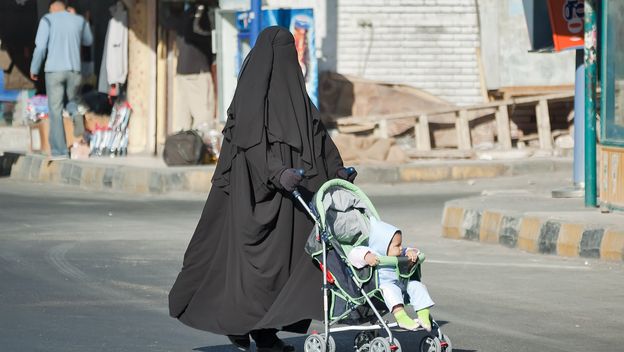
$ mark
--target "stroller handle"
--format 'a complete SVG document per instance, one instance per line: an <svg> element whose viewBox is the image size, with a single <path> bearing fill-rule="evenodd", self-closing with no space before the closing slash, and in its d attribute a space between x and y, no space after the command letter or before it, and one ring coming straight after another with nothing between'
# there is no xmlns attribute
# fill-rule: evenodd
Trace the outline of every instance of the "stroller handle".
<svg viewBox="0 0 624 352"><path fill-rule="evenodd" d="M311 208L306 202L296 187L291 193L293 197L299 201L299 202L314 221L316 224L320 226L320 220L318 214L314 211Z"/></svg>

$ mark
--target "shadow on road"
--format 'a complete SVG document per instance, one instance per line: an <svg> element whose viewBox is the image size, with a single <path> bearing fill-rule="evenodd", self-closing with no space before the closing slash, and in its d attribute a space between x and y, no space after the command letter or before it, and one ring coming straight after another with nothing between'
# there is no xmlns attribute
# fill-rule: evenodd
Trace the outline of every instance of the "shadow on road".
<svg viewBox="0 0 624 352"><path fill-rule="evenodd" d="M405 352L418 352L421 342L428 334L422 331L416 332L397 332L392 334L399 340L401 346L401 350ZM356 332L343 332L331 334L334 339L336 344L336 351L348 351L353 349L353 345ZM208 346L195 348L194 351L203 352L241 352L237 348L231 345L222 345L218 346ZM304 350L304 343L307 336L298 336L300 337L286 338L284 341L296 347L296 351L303 352ZM479 350L453 348L453 352L476 352ZM448 323L447 321L437 321L440 326ZM252 343L251 352L255 352L255 344Z"/></svg>
<svg viewBox="0 0 624 352"><path fill-rule="evenodd" d="M209 346L194 348L193 351L206 352L240 352L240 350L232 345L228 344L229 345Z"/></svg>

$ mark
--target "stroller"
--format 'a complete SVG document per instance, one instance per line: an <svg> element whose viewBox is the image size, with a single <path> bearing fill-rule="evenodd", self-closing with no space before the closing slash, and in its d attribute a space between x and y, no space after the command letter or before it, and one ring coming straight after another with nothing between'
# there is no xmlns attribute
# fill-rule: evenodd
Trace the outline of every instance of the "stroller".
<svg viewBox="0 0 624 352"><path fill-rule="evenodd" d="M304 345L304 352L335 352L336 345L331 333L347 331L358 331L354 341L355 352L401 352L400 342L393 336L393 331L407 331L398 327L397 322L389 323L382 318L388 310L383 301L375 268L386 266L394 268L401 279L407 280L412 279L420 280L423 255L419 256L417 263L413 263L406 257L381 256L377 267L365 267L358 270L350 264L347 255L353 247L367 244L368 228L372 217L379 219L379 215L370 200L358 187L347 181L333 178L322 185L308 205L297 190L293 191L293 195L301 204L316 224L307 241L305 251L316 261L323 272L324 318L324 333L313 333L306 338ZM432 329L430 334L423 329L416 330L419 334L424 336L420 341L419 352L452 352L451 342L432 317L431 319ZM385 330L387 337L379 336L381 330Z"/></svg>

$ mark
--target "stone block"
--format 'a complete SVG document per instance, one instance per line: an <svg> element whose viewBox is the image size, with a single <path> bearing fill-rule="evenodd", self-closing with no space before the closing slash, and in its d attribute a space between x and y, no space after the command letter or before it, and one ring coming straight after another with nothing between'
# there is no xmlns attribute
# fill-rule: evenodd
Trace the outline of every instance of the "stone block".
<svg viewBox="0 0 624 352"><path fill-rule="evenodd" d="M530 217L526 217L521 219L520 226L520 230L518 236L518 248L525 250L529 252L534 253L538 252L538 239L540 235L541 221L539 218Z"/></svg>
<svg viewBox="0 0 624 352"><path fill-rule="evenodd" d="M61 182L61 170L62 164L57 162L45 162L44 165L45 170L42 174L42 182L59 183Z"/></svg>
<svg viewBox="0 0 624 352"><path fill-rule="evenodd" d="M446 206L444 210L442 222L442 235L447 238L458 239L462 238L461 230L461 226L463 218L464 210L463 208L455 207L450 207Z"/></svg>
<svg viewBox="0 0 624 352"><path fill-rule="evenodd" d="M399 173L400 181L406 182L427 181L435 181L446 180L450 178L451 174L451 170L448 166L432 167L405 166L400 168Z"/></svg>
<svg viewBox="0 0 624 352"><path fill-rule="evenodd" d="M150 179L151 174L148 170L128 168L123 168L118 170L113 178L113 187L119 190L132 193L149 193Z"/></svg>
<svg viewBox="0 0 624 352"><path fill-rule="evenodd" d="M43 161L43 159L39 158L32 158L28 179L34 181L39 181L40 179L40 175L42 167Z"/></svg>
<svg viewBox="0 0 624 352"><path fill-rule="evenodd" d="M618 230L608 229L602 238L600 250L600 258L602 259L614 261L624 261L624 230Z"/></svg>
<svg viewBox="0 0 624 352"><path fill-rule="evenodd" d="M551 221L547 221L541 226L538 241L538 248L540 253L547 254L556 254L557 244L559 233L561 226L560 222Z"/></svg>
<svg viewBox="0 0 624 352"><path fill-rule="evenodd" d="M104 171L102 178L102 182L103 188L113 188L113 178L115 174L115 169L111 168L106 168Z"/></svg>
<svg viewBox="0 0 624 352"><path fill-rule="evenodd" d="M26 156L19 157L11 169L10 173L10 177L13 179L17 179L18 180L22 179L24 166L26 162Z"/></svg>
<svg viewBox="0 0 624 352"><path fill-rule="evenodd" d="M209 192L211 187L211 181L213 174L212 172L202 171L194 171L186 173L186 179L188 186L188 190L195 192Z"/></svg>
<svg viewBox="0 0 624 352"><path fill-rule="evenodd" d="M175 172L177 173L172 173L164 175L165 187L164 191L168 192L171 191L178 191L189 190L189 183L187 179L188 172Z"/></svg>
<svg viewBox="0 0 624 352"><path fill-rule="evenodd" d="M69 182L69 184L79 186L81 181L82 175L82 166L76 164L72 165Z"/></svg>
<svg viewBox="0 0 624 352"><path fill-rule="evenodd" d="M580 244L582 236L584 230L584 226L579 224L573 224L565 223L561 225L557 242L557 247L556 252L558 255L570 257L578 257L580 252Z"/></svg>
<svg viewBox="0 0 624 352"><path fill-rule="evenodd" d="M152 172L150 176L149 183L149 191L150 193L159 194L164 193L165 189L165 186L164 175L158 172Z"/></svg>
<svg viewBox="0 0 624 352"><path fill-rule="evenodd" d="M60 169L60 175L59 182L65 184L69 184L70 182L72 170L72 164L67 162L61 162Z"/></svg>
<svg viewBox="0 0 624 352"><path fill-rule="evenodd" d="M600 252L601 244L605 229L589 229L584 231L580 243L580 256L584 257L599 258L600 256Z"/></svg>
<svg viewBox="0 0 624 352"><path fill-rule="evenodd" d="M95 167L88 166L84 166L82 169L80 182L80 186L83 188L90 189L98 189L99 184L97 184L95 179L96 169Z"/></svg>
<svg viewBox="0 0 624 352"><path fill-rule="evenodd" d="M506 167L503 165L473 165L469 166L457 165L452 167L451 171L451 175L452 179L458 180L462 179L479 178L495 177L499 176L504 175L506 171Z"/></svg>
<svg viewBox="0 0 624 352"><path fill-rule="evenodd" d="M24 162L21 168L20 179L23 180L29 180L30 173L30 169L33 161L33 157L32 156L28 156L24 158Z"/></svg>
<svg viewBox="0 0 624 352"><path fill-rule="evenodd" d="M519 233L520 222L520 218L514 216L510 216L506 215L502 217L500 226L499 235L499 243L508 247L514 247L517 245Z"/></svg>
<svg viewBox="0 0 624 352"><path fill-rule="evenodd" d="M470 240L477 241L480 239L480 234L481 212L477 210L468 209L464 211L463 221L462 221L460 234L461 234L463 238Z"/></svg>
<svg viewBox="0 0 624 352"><path fill-rule="evenodd" d="M358 177L356 182L367 183L395 183L405 180L399 178L399 169L395 167L391 167L389 168L385 167L367 166L357 166L356 168L358 171Z"/></svg>
<svg viewBox="0 0 624 352"><path fill-rule="evenodd" d="M494 212L488 211L484 211L482 215L481 222L479 238L481 242L495 243L499 243L499 234L502 217L502 214Z"/></svg>

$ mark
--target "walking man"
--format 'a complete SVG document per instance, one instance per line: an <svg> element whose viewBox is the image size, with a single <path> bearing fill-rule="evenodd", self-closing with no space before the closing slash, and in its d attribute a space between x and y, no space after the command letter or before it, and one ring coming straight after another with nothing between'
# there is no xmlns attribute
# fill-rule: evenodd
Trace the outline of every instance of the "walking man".
<svg viewBox="0 0 624 352"><path fill-rule="evenodd" d="M50 145L50 160L60 160L68 158L68 152L63 125L62 112L66 95L68 103L74 103L81 81L81 66L80 49L81 45L90 46L93 40L89 25L82 16L68 12L64 0L53 0L50 4L49 13L42 17L39 24L35 41L35 48L30 70L32 79L37 81L41 66L47 51L47 57L44 68L49 110L50 133L49 137ZM75 108L71 113L75 126L74 132L75 136L81 136L84 132L84 123Z"/></svg>

